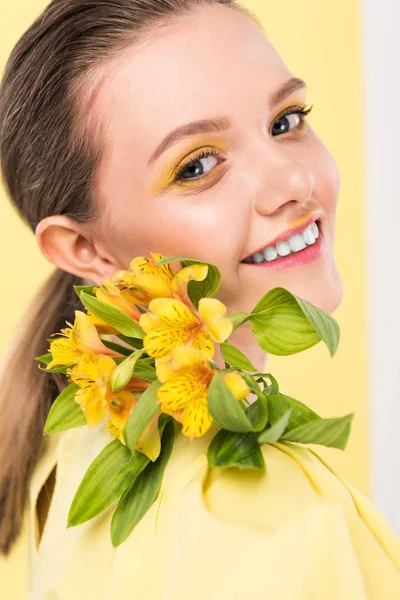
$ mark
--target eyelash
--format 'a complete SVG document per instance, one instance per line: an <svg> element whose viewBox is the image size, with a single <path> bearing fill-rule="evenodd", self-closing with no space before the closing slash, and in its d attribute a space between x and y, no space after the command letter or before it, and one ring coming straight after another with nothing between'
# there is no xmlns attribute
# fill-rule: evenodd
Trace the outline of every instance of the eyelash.
<svg viewBox="0 0 400 600"><path fill-rule="evenodd" d="M187 168L192 166L198 161L203 158L207 158L211 156L219 156L219 153L213 148L205 150L203 149L198 155L192 158L178 168L175 173L173 177L172 184L178 182L182 177L182 175ZM305 117L311 112L313 105L309 106L309 108L305 107L295 110L293 108L289 108L277 117L274 122L275 122L287 116L291 115L296 114L300 116L300 122L298 126L292 129L300 128L304 125ZM203 178L203 176L198 177L194 177L193 179L186 179L186 181L197 181ZM273 137L279 137L278 135Z"/></svg>

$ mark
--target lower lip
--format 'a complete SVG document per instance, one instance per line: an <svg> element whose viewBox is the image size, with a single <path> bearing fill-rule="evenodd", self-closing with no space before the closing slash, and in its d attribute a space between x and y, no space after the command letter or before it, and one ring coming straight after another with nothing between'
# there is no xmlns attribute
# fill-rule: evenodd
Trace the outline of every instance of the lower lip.
<svg viewBox="0 0 400 600"><path fill-rule="evenodd" d="M283 257L278 255L276 259L272 261L265 261L261 263L241 263L247 266L257 268L264 268L272 270L287 269L298 267L314 262L321 257L324 247L324 238L320 224L318 222L319 235L313 244L298 252L289 254L289 255Z"/></svg>

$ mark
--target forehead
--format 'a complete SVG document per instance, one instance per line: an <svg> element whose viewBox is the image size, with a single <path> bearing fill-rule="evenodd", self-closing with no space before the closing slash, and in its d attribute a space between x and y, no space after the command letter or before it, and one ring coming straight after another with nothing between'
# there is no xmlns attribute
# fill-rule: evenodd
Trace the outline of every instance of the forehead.
<svg viewBox="0 0 400 600"><path fill-rule="evenodd" d="M280 56L254 21L244 14L221 5L216 5L190 15L123 51L109 63L105 77L93 108L96 119L107 124L108 139L111 147L117 145L128 150L136 140L136 151L147 159L157 143L171 130L182 123L223 114L231 115L233 120L245 110L265 109L268 97L291 74Z"/></svg>

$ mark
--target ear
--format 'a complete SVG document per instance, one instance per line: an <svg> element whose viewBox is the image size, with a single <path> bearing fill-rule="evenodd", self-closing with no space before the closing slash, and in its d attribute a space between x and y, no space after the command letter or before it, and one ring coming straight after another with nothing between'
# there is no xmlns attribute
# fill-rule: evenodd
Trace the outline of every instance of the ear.
<svg viewBox="0 0 400 600"><path fill-rule="evenodd" d="M59 215L47 217L38 224L35 233L40 250L47 260L62 269L90 281L95 285L101 285L102 280L110 278L115 271L128 268L120 264L110 255L106 252L99 239L95 239L89 226L80 224L65 216Z"/></svg>

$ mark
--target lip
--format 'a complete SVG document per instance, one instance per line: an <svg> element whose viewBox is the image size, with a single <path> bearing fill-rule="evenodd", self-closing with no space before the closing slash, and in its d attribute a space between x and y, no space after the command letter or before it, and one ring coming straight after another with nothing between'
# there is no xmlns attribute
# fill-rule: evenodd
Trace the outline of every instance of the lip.
<svg viewBox="0 0 400 600"><path fill-rule="evenodd" d="M313 244L309 245L304 249L298 252L292 253L284 257L278 256L278 258L272 261L265 261L261 263L241 263L244 265L254 268L260 268L272 270L277 270L297 268L310 264L320 259L325 251L325 237L323 229L320 222L319 225L319 235Z"/></svg>
<svg viewBox="0 0 400 600"><path fill-rule="evenodd" d="M261 247L242 259L241 261L243 264L243 261L249 259L256 253L262 253L263 250L269 246L276 246L276 244L282 241L287 241L290 237L303 231L310 225L320 219L322 215L314 215L310 217L297 226L289 229L283 232L265 244Z"/></svg>

